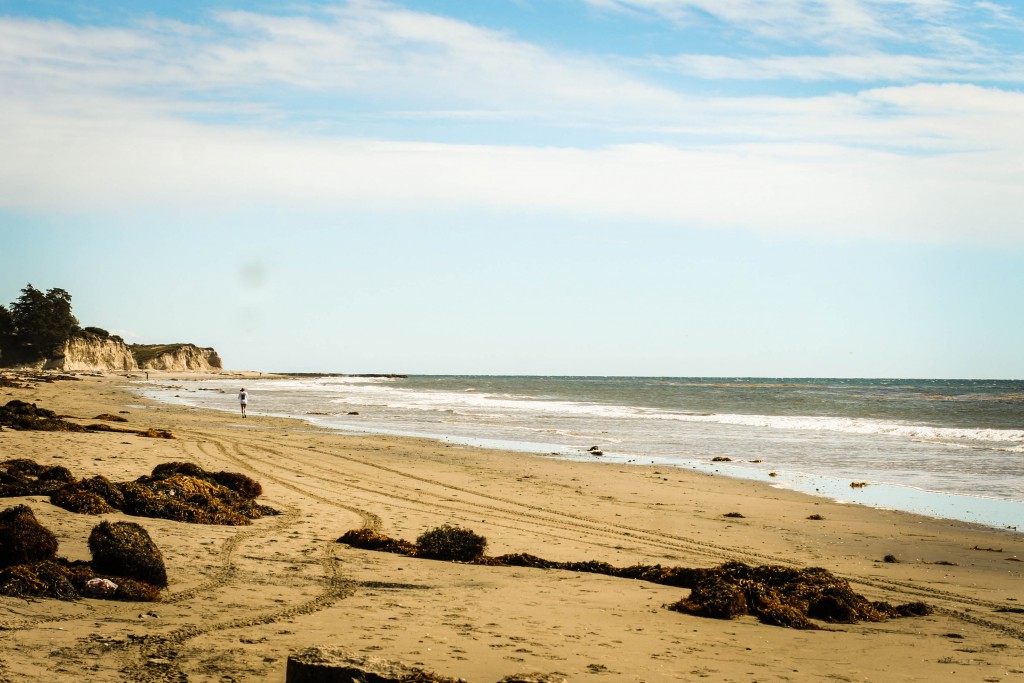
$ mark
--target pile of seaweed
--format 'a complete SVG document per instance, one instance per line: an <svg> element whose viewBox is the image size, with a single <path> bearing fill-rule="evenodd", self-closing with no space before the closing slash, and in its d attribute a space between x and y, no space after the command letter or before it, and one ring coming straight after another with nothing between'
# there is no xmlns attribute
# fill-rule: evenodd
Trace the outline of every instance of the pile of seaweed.
<svg viewBox="0 0 1024 683"><path fill-rule="evenodd" d="M484 555L487 540L467 529L446 525L424 533L414 543L401 539L394 539L365 528L348 531L337 541L357 548L482 565L556 569L626 578L690 589L690 596L666 607L672 610L699 616L728 619L750 614L766 624L801 629L819 629L811 619L832 623L880 622L892 618L928 615L932 610L926 604L917 602L896 606L883 602L873 602L854 592L847 581L822 568L797 568L775 565L752 566L735 561L711 568L665 567L658 565L636 565L620 568L602 561L554 562L533 555L518 553L491 557Z"/></svg>
<svg viewBox="0 0 1024 683"><path fill-rule="evenodd" d="M108 432L129 433L151 438L174 438L172 434L166 430L154 429L139 430L135 429L113 427L107 424L98 423L83 426L63 419L54 412L36 405L15 399L0 407L0 427L9 427L16 430L31 431L80 432ZM106 415L95 419L109 419Z"/></svg>
<svg viewBox="0 0 1024 683"><path fill-rule="evenodd" d="M93 562L71 561L57 556L58 543L53 533L39 523L29 506L19 505L0 511L0 595L27 598L52 598L64 600L75 600L84 597L131 601L159 601L161 587L167 587L167 578L162 555L145 530L133 522L103 522L92 530L88 542Z"/></svg>
<svg viewBox="0 0 1024 683"><path fill-rule="evenodd" d="M276 509L255 502L263 490L259 483L243 474L223 471L209 473L193 463L173 462L157 465L150 475L128 482L113 482L101 475L78 480L66 467L41 465L30 459L12 459L0 463L0 497L48 495L53 504L70 511L86 514L101 514L119 511L135 516L167 519L192 523L237 526L250 524L251 520L279 513Z"/></svg>

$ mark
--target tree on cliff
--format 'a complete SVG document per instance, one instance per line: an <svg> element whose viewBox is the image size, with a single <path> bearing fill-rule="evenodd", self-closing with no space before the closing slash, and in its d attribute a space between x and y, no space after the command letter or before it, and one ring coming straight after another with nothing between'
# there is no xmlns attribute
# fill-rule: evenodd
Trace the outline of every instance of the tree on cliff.
<svg viewBox="0 0 1024 683"><path fill-rule="evenodd" d="M4 365L12 352L14 335L16 329L13 316L5 306L0 305L0 366Z"/></svg>
<svg viewBox="0 0 1024 683"><path fill-rule="evenodd" d="M12 302L9 310L5 308L0 313L0 352L3 363L8 365L36 361L50 356L80 329L78 321L72 313L71 296L66 290L58 288L49 289L44 293L28 283L16 301Z"/></svg>

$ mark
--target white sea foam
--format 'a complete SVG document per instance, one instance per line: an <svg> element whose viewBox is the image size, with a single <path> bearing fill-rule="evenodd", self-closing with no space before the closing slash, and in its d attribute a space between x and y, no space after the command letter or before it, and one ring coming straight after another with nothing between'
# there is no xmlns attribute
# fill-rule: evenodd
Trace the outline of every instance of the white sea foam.
<svg viewBox="0 0 1024 683"><path fill-rule="evenodd" d="M459 415L478 418L549 417L584 417L617 420L640 420L706 423L785 430L888 436L942 442L973 441L1012 447L1016 444L1024 444L1024 430L977 429L928 426L843 417L819 416L797 416L719 413L685 413L618 405L542 399L516 395L439 391L407 390L379 384L351 383L337 389L347 394L330 399L333 403L380 406L398 410L423 411L453 411Z"/></svg>
<svg viewBox="0 0 1024 683"><path fill-rule="evenodd" d="M535 452L560 452L565 457L594 459L584 451L591 445L600 444L606 461L652 463L700 468L769 480L769 472L781 473L772 483L790 484L812 493L831 495L807 477L830 477L845 497L849 481L871 481L868 494L858 493L858 501L1004 526L1015 524L1022 506L1020 481L1024 480L1024 431L1012 420L990 423L1014 428L968 428L919 424L935 411L889 410L895 417L871 419L837 416L745 414L736 410L799 412L798 405L814 405L815 395L806 400L807 384L799 386L798 400L778 402L776 393L766 397L725 382L729 397L717 391L695 399L659 402L665 394L642 392L643 381L624 380L622 391L609 391L606 401L594 400L607 387L599 381L597 389L551 378L458 378L413 378L407 382L384 377L313 377L257 381L251 385L250 413L302 416L316 424L338 429L421 436ZM202 381L203 388L220 387L229 395L216 391L197 392L162 385L157 393L162 400L234 411L234 380ZM907 501L907 491L918 490L965 497L962 511L942 512L926 506L927 501ZM1011 508L980 521L969 516L979 495L999 499ZM824 393L819 405L834 411L830 386L811 387ZM886 408L887 397L856 399L871 409ZM732 464L712 463L712 456L731 456ZM708 385L688 382L682 385L703 389ZM884 385L865 381L868 388ZM763 388L780 386L769 382Z"/></svg>

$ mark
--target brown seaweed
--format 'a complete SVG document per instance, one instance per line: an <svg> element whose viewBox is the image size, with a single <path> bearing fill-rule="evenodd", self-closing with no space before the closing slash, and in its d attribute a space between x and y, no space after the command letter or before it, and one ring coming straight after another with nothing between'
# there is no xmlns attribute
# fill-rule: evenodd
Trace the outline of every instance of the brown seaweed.
<svg viewBox="0 0 1024 683"><path fill-rule="evenodd" d="M103 521L93 529L88 540L88 544L93 558L93 566L96 571L115 574L162 588L167 585L167 575L162 555L156 545L143 527L133 522L113 522Z"/></svg>
<svg viewBox="0 0 1024 683"><path fill-rule="evenodd" d="M426 531L417 538L417 555L426 558L450 561L473 562L483 557L487 542L485 538L467 529L457 526L445 524L439 527Z"/></svg>
<svg viewBox="0 0 1024 683"><path fill-rule="evenodd" d="M482 565L555 569L620 577L691 589L688 597L666 606L672 610L704 617L731 619L746 615L756 616L762 623L797 629L819 629L814 620L829 623L879 622L891 618L928 615L932 610L926 604L918 602L895 606L882 602L872 602L854 592L847 581L820 567L799 568L777 565L750 566L740 562L730 562L711 568L670 567L638 565L620 568L602 561L557 562L522 553L491 557L480 554L471 559L458 560ZM430 558L423 550L419 541L446 528L441 527L421 536L416 545L401 539L394 539L367 529L351 530L337 541L358 548ZM463 534L473 533L462 529Z"/></svg>
<svg viewBox="0 0 1024 683"><path fill-rule="evenodd" d="M165 463L157 466L149 476L144 476L133 482L112 482L101 475L77 481L68 468L43 466L29 459L12 459L0 463L0 497L36 495L49 495L52 503L64 509L85 514L103 514L119 510L131 515L205 524L228 525L247 525L254 519L278 514L277 510L256 502L256 497L262 494L262 485L244 474L224 471L208 472L191 463Z"/></svg>
<svg viewBox="0 0 1024 683"><path fill-rule="evenodd" d="M31 508L26 505L19 505L0 511L0 568L48 560L55 557L59 544L54 534L37 521Z"/></svg>

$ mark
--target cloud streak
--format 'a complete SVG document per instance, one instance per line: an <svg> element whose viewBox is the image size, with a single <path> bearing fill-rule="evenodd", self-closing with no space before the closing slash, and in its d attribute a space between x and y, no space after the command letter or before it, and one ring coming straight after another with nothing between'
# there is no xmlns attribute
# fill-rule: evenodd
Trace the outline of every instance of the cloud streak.
<svg viewBox="0 0 1024 683"><path fill-rule="evenodd" d="M21 211L134 212L149 208L228 211L256 204L325 212L527 207L547 212L828 239L870 238L933 242L1024 243L1023 231L1010 217L1024 214L1023 93L970 84L922 84L800 97L731 96L677 89L610 56L561 53L468 22L375 3L354 3L301 16L227 11L203 26L153 20L125 29L86 27L43 21L0 18L0 84L7 96L0 101L0 206ZM869 54L858 58L732 60L677 62L677 67L738 77L751 68L789 78L851 78L897 66L909 80L950 67L929 58L892 59ZM424 119L501 122L529 140L532 125L556 126L588 135L588 145L467 143L442 138L413 143L414 122ZM887 4L922 14L950 12L950 2L839 2L824 3L787 2L745 21L778 22L809 9L841 17L870 35L882 32L875 11ZM371 139L346 133L335 109L358 108L410 132L407 138ZM601 6L653 11L683 22L692 11L713 11L699 2L605 1ZM723 20L738 21L747 2L722 2L715 11ZM612 130L628 144L600 136Z"/></svg>
<svg viewBox="0 0 1024 683"><path fill-rule="evenodd" d="M991 3L967 3L956 0L777 0L770 2L755 0L583 0L595 8L655 15L684 26L705 24L710 21L727 25L759 37L797 44L817 44L835 46L896 41L937 45L958 50L979 48L979 43L964 27L963 18L980 14L1006 18L1009 9Z"/></svg>

